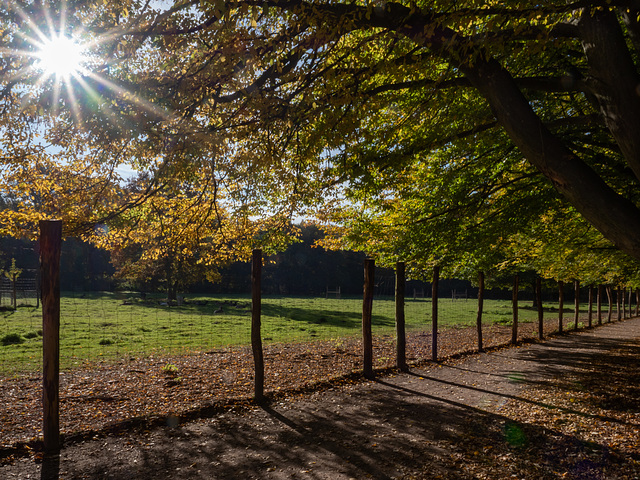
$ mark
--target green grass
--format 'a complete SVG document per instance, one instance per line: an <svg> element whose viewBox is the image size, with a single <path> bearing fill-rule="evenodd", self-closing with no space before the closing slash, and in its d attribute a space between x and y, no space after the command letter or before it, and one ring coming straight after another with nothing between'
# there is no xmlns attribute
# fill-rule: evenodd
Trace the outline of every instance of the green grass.
<svg viewBox="0 0 640 480"><path fill-rule="evenodd" d="M250 344L251 302L249 296L188 296L188 303L180 306L162 305L159 298L141 299L137 296L120 293L97 293L80 295L65 294L61 300L61 324L60 337L61 367L67 368L85 361L165 353L183 353L208 350L233 345L246 345ZM361 333L362 298L329 299L313 297L262 297L262 336L265 343L322 340L357 335ZM0 372L8 373L41 368L42 310L31 307L22 307L14 311L0 312ZM442 299L439 305L439 323L442 327L475 325L477 305L475 300L456 300ZM407 331L430 328L431 301L423 299L408 299L405 304ZM373 334L392 334L394 329L394 300L390 298L373 300ZM484 323L510 323L512 317L510 301L485 300ZM519 314L520 322L532 321L537 318L536 310L521 307Z"/></svg>

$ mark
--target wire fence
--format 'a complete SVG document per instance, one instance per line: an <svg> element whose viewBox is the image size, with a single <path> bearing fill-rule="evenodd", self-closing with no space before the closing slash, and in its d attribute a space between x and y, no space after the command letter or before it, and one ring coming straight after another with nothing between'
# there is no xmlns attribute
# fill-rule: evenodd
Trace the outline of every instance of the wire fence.
<svg viewBox="0 0 640 480"><path fill-rule="evenodd" d="M61 293L60 366L65 369L91 362L154 355L186 355L201 354L214 349L251 345L251 292L243 294L186 294L170 301L162 293L73 291ZM294 296L266 295L262 297L263 342L267 344L282 343L304 343L361 337L363 296L341 294L337 280L335 285L314 296ZM2 283L2 300L7 309L0 313L0 374L11 374L41 370L42 315L33 278L24 280L19 286L17 308L12 308L12 287L6 279ZM469 287L462 289L444 289L439 292L438 330L475 326L478 306L476 288ZM432 313L431 284L408 289L404 304L406 331L415 338L428 337L432 332ZM375 336L393 337L395 330L395 277L387 275L376 276L373 306L372 327ZM513 307L509 290L485 291L483 322L486 328L493 326L512 327ZM518 319L523 335L535 336L537 332L537 312L532 292L523 291L518 302ZM559 312L558 295L555 290L544 290L543 295L544 314L548 325L546 335L558 329L557 322ZM588 288L582 288L580 294L578 327L588 325ZM568 298L563 311L563 323L565 330L575 326L574 298ZM620 307L615 301L610 304L605 295L601 307L607 322L612 314L617 320ZM619 315L634 315L637 304L635 296L628 293L622 305L629 310Z"/></svg>
<svg viewBox="0 0 640 480"><path fill-rule="evenodd" d="M7 309L19 307L39 306L36 272L28 272L14 281L5 276L0 277L0 308Z"/></svg>
<svg viewBox="0 0 640 480"><path fill-rule="evenodd" d="M189 293L170 300L158 292L63 292L61 296L60 365L63 371L61 415L63 431L69 433L97 429L141 415L189 415L216 402L225 403L234 398L251 398L255 374L251 348L252 304L250 290L239 294L237 285L251 285L249 274L229 280L235 293ZM264 348L267 392L289 391L363 372L363 296L344 293L338 277L326 289L307 296L262 295L261 308L261 337ZM42 344L42 306L31 300L0 312L0 402L6 405L1 430L5 445L39 437L42 415L37 406L41 400ZM595 289L581 288L576 316L574 292L567 290L561 312L557 288L543 290L544 336L558 331L560 318L565 330L614 321L638 314L637 292L610 291L611 299L600 290L600 316L596 310ZM438 291L438 338L441 357L477 349L476 322L478 311L477 288L443 285ZM432 284L414 283L406 290L403 304L406 326L406 359L411 365L431 360L434 330ZM396 322L395 276L382 271L376 274L372 310L373 354L375 370L396 366L395 336ZM514 316L511 290L486 290L483 305L484 348L510 343ZM518 340L538 337L538 312L532 288L520 292L518 303Z"/></svg>

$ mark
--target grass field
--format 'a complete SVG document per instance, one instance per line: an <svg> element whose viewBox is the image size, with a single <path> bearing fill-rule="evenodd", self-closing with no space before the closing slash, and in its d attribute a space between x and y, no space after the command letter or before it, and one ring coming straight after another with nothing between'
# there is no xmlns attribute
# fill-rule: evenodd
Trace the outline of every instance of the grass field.
<svg viewBox="0 0 640 480"><path fill-rule="evenodd" d="M141 298L120 293L97 293L80 295L63 295L61 302L61 365L63 369L90 360L113 358L129 355L152 355L156 353L187 353L250 343L251 314L249 297L237 295L219 296L191 296L181 306L167 306L158 298ZM262 297L262 334L264 342L285 342L335 339L346 336L357 335L361 332L362 298L329 299L314 297ZM42 336L42 310L32 307L21 307L14 311L0 312L0 373L10 373L40 368ZM475 300L458 300L442 299L439 304L439 325L443 327L475 325L477 304ZM429 299L408 299L405 304L407 330L430 329L431 303ZM374 299L373 334L391 334L394 330L394 298ZM511 301L503 300L484 300L484 318L486 323L512 323ZM520 307L519 320L524 322L536 320L538 314L529 307Z"/></svg>

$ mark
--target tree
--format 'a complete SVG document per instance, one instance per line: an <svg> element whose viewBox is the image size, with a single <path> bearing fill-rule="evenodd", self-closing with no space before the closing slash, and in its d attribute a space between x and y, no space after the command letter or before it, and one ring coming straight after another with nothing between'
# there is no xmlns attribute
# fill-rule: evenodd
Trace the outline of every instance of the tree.
<svg viewBox="0 0 640 480"><path fill-rule="evenodd" d="M510 209L516 216L502 223L526 228L529 213L543 211L566 201L619 249L640 260L640 215L637 192L640 158L637 55L638 7L632 2L491 2L483 4L450 1L370 4L293 0L268 2L255 0L234 2L178 2L160 12L135 1L77 6L67 15L70 25L86 23L100 59L93 72L63 91L34 77L3 84L6 111L30 124L44 116L50 123L46 137L65 148L65 155L96 165L115 165L123 159L149 174L155 189L198 169L203 158L216 158L216 173L233 181L228 198L235 199L246 216L289 217L298 208L321 200L324 186L344 185L344 191L361 200L388 195L389 180L399 173L421 180L421 171L450 178L446 200L457 199L458 203L429 207L421 218L460 216L498 202L505 191L514 196ZM16 138L10 168L21 158L25 165L46 154L32 147L33 132L18 124L5 126L4 138ZM143 197L125 201L115 194L88 217L94 222L142 202ZM39 10L34 4L23 17L12 12L3 17L8 32L31 26L23 19ZM30 61L19 54L3 58L3 72L19 72ZM25 38L4 33L2 42L15 49ZM537 189L533 192L517 190L520 185ZM62 213L74 218L71 204ZM469 173L458 183L455 172ZM16 175L12 188L23 188ZM462 234L455 244L468 244Z"/></svg>
<svg viewBox="0 0 640 480"><path fill-rule="evenodd" d="M202 165L200 170L192 175L199 177L189 182L175 181L137 206L129 209L108 225L109 232L105 232L101 245L112 251L113 262L116 267L116 277L141 286L153 284L161 277L169 300L175 300L178 293L190 285L205 279L212 282L219 281L219 269L236 260L246 258L250 253L251 246L263 242L259 239L264 223L251 221L247 216L230 218L227 211L221 206L224 202L216 185L208 184L216 175L207 171L206 165ZM142 175L131 182L127 190L143 192L148 190L148 178Z"/></svg>
<svg viewBox="0 0 640 480"><path fill-rule="evenodd" d="M12 305L14 309L17 308L17 300L16 291L17 287L16 283L18 278L22 272L22 269L17 268L15 258L12 258L11 265L9 269L3 272L4 274L10 282L12 291ZM2 271L0 271L0 276L2 273Z"/></svg>
<svg viewBox="0 0 640 480"><path fill-rule="evenodd" d="M178 258L187 247L199 250L185 255L209 266L251 251L251 247L265 247L267 251L282 242L283 236L277 233L289 224L292 207L285 200L275 209L272 196L265 200L265 187L253 170L254 154L251 143L238 134L230 137L199 129L188 113L173 107L171 97L179 101L181 93L163 89L153 75L181 60L167 58L168 53L153 47L137 61L130 61L149 40L149 33L122 31L128 19L147 27L156 14L127 1L121 4L81 5L69 6L54 4L16 5L0 15L3 81L0 93L4 115L0 130L1 159L0 196L14 203L0 213L0 233L21 236L36 236L37 219L52 217L64 219L65 234L79 236L102 246L123 249L132 243L148 247L141 259ZM39 39L53 34L52 30L76 27L89 22L92 27L84 31L84 41L96 40L95 74L76 75L61 86L57 79L38 74L32 62ZM128 189L117 168L128 165L141 174L143 188ZM288 196L287 188L274 178L270 183ZM164 261L166 272L176 269L172 261ZM131 36L142 39L125 47ZM40 19L51 19L49 26L44 28ZM212 117L208 111L193 113ZM141 91L134 90L139 79ZM148 76L142 67L152 70ZM193 221L187 226L182 219Z"/></svg>
<svg viewBox="0 0 640 480"><path fill-rule="evenodd" d="M515 2L513 7L471 11L462 9L482 20L464 18L459 12L441 17L439 12L414 9L391 3L379 14L347 7L357 18L352 22L359 27L376 25L402 34L412 42L413 56L427 48L431 58L440 59L439 70L447 73L431 80L429 90L435 98L440 85L456 84L475 88L489 107L484 123L477 122L448 136L451 141L460 136L499 126L529 162L583 215L620 248L638 258L637 242L638 222L636 199L637 183L635 141L627 125L635 125L638 75L633 63L634 52L625 42L624 33L632 35L635 27L632 10L624 10L619 21L613 7L591 6L579 10L572 4L568 9L548 2L538 8L523 8ZM428 149L415 150L425 139L410 135L406 151L420 155ZM473 108L478 99L471 93L466 95L458 93L457 99ZM623 171L607 184L608 172L598 174L595 168L601 170L615 168ZM399 84L378 86L378 90L391 90ZM524 44L531 47L515 51L515 44ZM437 108L450 110L436 98ZM621 185L629 192L626 196L618 192ZM552 41L557 41L552 51L547 51ZM587 121L587 128L576 125ZM572 16L573 23L562 22ZM602 158L604 154L612 156L611 160ZM500 31L492 30L499 23ZM566 73L574 74L573 80Z"/></svg>

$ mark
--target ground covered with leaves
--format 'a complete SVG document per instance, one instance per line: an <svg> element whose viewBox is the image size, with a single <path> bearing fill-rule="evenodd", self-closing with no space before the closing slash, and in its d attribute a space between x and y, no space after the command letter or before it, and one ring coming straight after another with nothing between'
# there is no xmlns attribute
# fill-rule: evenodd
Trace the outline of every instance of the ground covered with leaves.
<svg viewBox="0 0 640 480"><path fill-rule="evenodd" d="M456 357L456 352L473 350L477 344L473 328L446 330L440 338L440 353L450 359L438 364L420 362L430 357L430 337L416 332L409 337L409 360L416 362L410 374L395 375L392 369L394 350L392 339L377 339L375 360L381 371L376 382L361 381L360 344L354 340L305 344L269 345L265 349L270 404L257 409L250 401L253 385L251 352L247 349L214 351L187 357L132 359L65 372L62 376L61 421L66 440L63 454L52 461L42 456L34 439L39 433L39 377L3 379L2 391L3 478L25 478L39 469L64 478L131 478L132 471L137 478L516 478L640 478L640 329L640 320L631 320L572 335L560 336L540 344L528 344L521 348L497 349L487 354ZM493 327L484 333L488 346L509 342L511 329ZM532 335L524 327L523 338Z"/></svg>
<svg viewBox="0 0 640 480"><path fill-rule="evenodd" d="M249 401L254 393L253 358L250 347L229 347L190 355L174 356L158 354L138 358L128 357L115 361L92 363L60 373L60 389L61 433L69 435L109 430L133 419L149 420L171 416L192 418L211 408L215 409ZM356 376L362 371L362 344L358 338L340 338L335 340L304 343L267 344L264 348L266 394L304 390L324 383ZM0 415L3 449L25 442L32 443L42 435L42 380L39 374L0 377L0 404L5 406ZM444 358L477 349L476 328L444 329L439 335L438 355ZM431 359L432 335L426 332L411 332L407 340L407 361L415 365ZM374 369L387 369L395 366L395 346L393 337L376 337L374 341ZM495 325L484 328L484 345L489 348L509 344L512 328ZM523 324L520 329L521 340L534 337L533 324ZM550 320L548 330L557 326Z"/></svg>

